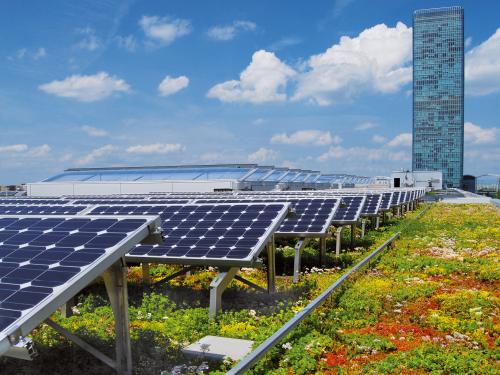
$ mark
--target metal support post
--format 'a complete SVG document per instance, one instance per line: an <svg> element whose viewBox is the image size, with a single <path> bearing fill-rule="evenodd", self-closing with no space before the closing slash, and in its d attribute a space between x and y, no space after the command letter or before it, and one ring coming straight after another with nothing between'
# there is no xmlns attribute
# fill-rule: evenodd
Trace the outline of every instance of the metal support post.
<svg viewBox="0 0 500 375"><path fill-rule="evenodd" d="M377 215L375 219L375 230L378 230L380 226L380 216Z"/></svg>
<svg viewBox="0 0 500 375"><path fill-rule="evenodd" d="M222 308L222 294L231 282L234 277L239 270L239 267L232 267L225 271L221 271L211 283L210 286L210 296L209 317L213 319Z"/></svg>
<svg viewBox="0 0 500 375"><path fill-rule="evenodd" d="M320 240L320 266L325 266L326 262L326 237L321 237Z"/></svg>
<svg viewBox="0 0 500 375"><path fill-rule="evenodd" d="M143 283L147 285L150 285L151 283L150 268L150 264L148 263L143 263L141 264L142 268L142 275Z"/></svg>
<svg viewBox="0 0 500 375"><path fill-rule="evenodd" d="M299 281L299 277L301 266L301 258L302 252L304 248L308 242L308 238L300 238L296 245L295 244L294 253L294 268L293 279L293 283L297 283Z"/></svg>
<svg viewBox="0 0 500 375"><path fill-rule="evenodd" d="M361 232L361 238L364 238L366 229L366 219L362 219Z"/></svg>
<svg viewBox="0 0 500 375"><path fill-rule="evenodd" d="M336 256L339 256L340 254L341 246L341 242L342 238L341 235L343 228L343 226L339 226L336 230Z"/></svg>
<svg viewBox="0 0 500 375"><path fill-rule="evenodd" d="M60 307L61 315L65 318L67 318L73 315L73 313L72 309L75 305L75 297L72 297L64 304Z"/></svg>
<svg viewBox="0 0 500 375"><path fill-rule="evenodd" d="M273 234L272 238L267 245L267 257L268 261L267 270L267 275L268 293L274 293L276 290L276 284L275 282L276 278L275 255L276 252L274 238Z"/></svg>
<svg viewBox="0 0 500 375"><path fill-rule="evenodd" d="M356 223L352 223L354 224L351 224L351 241L350 245L351 249L354 249L355 245L355 239Z"/></svg>
<svg viewBox="0 0 500 375"><path fill-rule="evenodd" d="M127 284L127 268L124 258L122 258L107 270L103 273L103 277L105 285L111 304L115 320L116 352L116 370L118 374L128 375L132 375L132 363L131 346L129 326L128 299Z"/></svg>

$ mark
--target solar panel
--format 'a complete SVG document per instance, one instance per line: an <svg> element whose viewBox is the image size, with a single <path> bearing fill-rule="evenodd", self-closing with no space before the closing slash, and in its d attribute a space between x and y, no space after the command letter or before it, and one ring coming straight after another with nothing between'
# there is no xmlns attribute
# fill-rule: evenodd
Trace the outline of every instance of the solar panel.
<svg viewBox="0 0 500 375"><path fill-rule="evenodd" d="M317 237L323 235L327 232L336 211L341 201L337 198L331 197L327 198L287 196L278 197L270 194L269 195L259 194L257 198L253 197L242 197L227 199L200 199L195 201L195 203L215 203L268 202L286 202L291 203L294 214L286 218L276 232L280 235Z"/></svg>
<svg viewBox="0 0 500 375"><path fill-rule="evenodd" d="M361 212L361 216L374 216L378 215L379 210L382 198L382 194L366 194L366 199Z"/></svg>
<svg viewBox="0 0 500 375"><path fill-rule="evenodd" d="M400 191L394 191L393 194L391 202L391 207L394 207L399 205Z"/></svg>
<svg viewBox="0 0 500 375"><path fill-rule="evenodd" d="M22 205L6 206L0 205L0 215L75 215L83 211L87 206L55 205Z"/></svg>
<svg viewBox="0 0 500 375"><path fill-rule="evenodd" d="M6 199L0 198L0 205L53 205L58 204L56 205L61 205L69 203L69 200L64 200L56 198L50 199L44 198L46 199Z"/></svg>
<svg viewBox="0 0 500 375"><path fill-rule="evenodd" d="M0 348L8 349L7 336L16 333L24 336L51 315L57 308L103 272L121 257L131 248L149 234L148 226L159 221L154 217L100 217L89 216L76 218L68 216L36 217L19 216L0 216Z"/></svg>
<svg viewBox="0 0 500 375"><path fill-rule="evenodd" d="M251 265L255 263L258 255L285 217L290 207L289 203L265 203L205 204L170 205L164 206L104 206L96 207L90 214L94 215L103 214L159 214L162 221L162 227L165 238L163 243L158 245L139 245L126 255L129 260L144 262L152 262L156 261L172 263L219 265L217 264L246 265Z"/></svg>
<svg viewBox="0 0 500 375"><path fill-rule="evenodd" d="M365 196L342 196L340 205L335 214L333 219L333 223L340 224L354 223L358 221L361 213L362 208L366 198Z"/></svg>
<svg viewBox="0 0 500 375"><path fill-rule="evenodd" d="M382 199L379 210L382 211L387 211L390 209L391 205L393 194L392 192L384 192L382 195Z"/></svg>
<svg viewBox="0 0 500 375"><path fill-rule="evenodd" d="M174 199L156 200L153 202L145 199L141 200L121 199L111 199L105 198L107 199L85 199L75 200L72 204L87 205L116 205L139 204L146 204L150 203L159 204L183 204L191 202L189 199Z"/></svg>

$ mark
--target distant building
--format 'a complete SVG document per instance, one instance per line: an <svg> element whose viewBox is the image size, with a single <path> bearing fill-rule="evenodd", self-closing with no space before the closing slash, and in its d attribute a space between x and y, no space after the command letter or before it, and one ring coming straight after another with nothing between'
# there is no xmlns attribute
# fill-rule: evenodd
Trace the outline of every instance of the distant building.
<svg viewBox="0 0 500 375"><path fill-rule="evenodd" d="M462 6L419 10L414 12L413 23L413 141L412 166L414 171L431 170L442 171L444 186L460 188L463 174L464 120L464 14Z"/></svg>
<svg viewBox="0 0 500 375"><path fill-rule="evenodd" d="M429 188L432 190L441 190L443 187L443 175L441 171L396 171L391 174L391 188L403 188L410 187Z"/></svg>

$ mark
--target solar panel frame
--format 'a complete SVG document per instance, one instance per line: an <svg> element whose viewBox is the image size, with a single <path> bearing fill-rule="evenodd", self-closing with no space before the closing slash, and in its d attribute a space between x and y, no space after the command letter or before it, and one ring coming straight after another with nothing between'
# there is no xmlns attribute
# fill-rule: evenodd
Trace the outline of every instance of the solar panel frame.
<svg viewBox="0 0 500 375"><path fill-rule="evenodd" d="M272 221L271 225L267 227L266 231L259 238L257 244L253 246L253 250L244 258L224 258L190 257L186 256L178 257L173 257L165 255L160 255L156 256L147 254L141 255L127 253L126 260L130 262L149 263L181 264L194 265L217 266L225 266L230 267L237 266L244 267L246 266L251 267L257 264L258 256L262 251L283 221L290 210L291 204L284 202L246 202L248 203L240 202L241 203L213 204L197 204L191 203L182 207L214 206L214 207L227 205L234 206L264 205L278 204L283 206ZM180 205L170 205L171 207ZM151 205L143 205L146 206L153 206Z"/></svg>
<svg viewBox="0 0 500 375"><path fill-rule="evenodd" d="M13 322L0 331L0 356L7 351L11 345L9 339L9 335L26 336L35 328L52 315L56 311L58 307L65 303L122 257L124 256L126 252L136 244L144 239L150 232L153 227L158 227L160 223L159 216L126 216L122 217L114 216L86 216L87 219L105 219L107 218L115 220L136 219L144 220L144 223L132 232L127 233L126 237L121 240L112 247L106 248L106 252L88 264L76 274L62 284L52 288L52 292L31 308L23 310L22 315ZM10 218L27 219L55 219L59 218L68 219L82 219L81 216L60 215L40 216L32 216L20 215L15 217L11 216L0 216L0 219Z"/></svg>
<svg viewBox="0 0 500 375"><path fill-rule="evenodd" d="M383 212L385 211L389 211L391 207L391 204L393 197L394 192L386 192L382 193L382 199L381 204L379 210ZM385 200L385 205L384 203Z"/></svg>

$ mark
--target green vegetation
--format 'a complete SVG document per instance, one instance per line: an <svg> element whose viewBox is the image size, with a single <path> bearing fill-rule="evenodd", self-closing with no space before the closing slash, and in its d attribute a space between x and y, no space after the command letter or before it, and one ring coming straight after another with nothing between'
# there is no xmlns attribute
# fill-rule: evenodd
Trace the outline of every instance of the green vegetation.
<svg viewBox="0 0 500 375"><path fill-rule="evenodd" d="M295 329L248 372L253 374L374 373L498 374L500 334L499 308L500 212L493 207L481 205L449 206L437 203L419 221L411 223L393 248L384 253L374 267L361 273ZM148 286L142 284L138 267L129 271L130 321L135 374L150 374L169 373L176 366L177 373L195 373L205 366L202 360L190 361L179 352L183 346L206 335L216 335L254 340L256 345L260 344L333 282L350 267L396 232L407 225L414 212L376 231L370 231L355 251L344 251L339 259L334 257L334 241L328 241L327 269L318 269L318 242L312 241L304 252L302 277L298 285L291 284L294 242L280 242L278 253L278 293L271 295L255 292L239 282L233 282L223 297L224 312L214 320L208 320L208 287L216 272L210 268L194 271L188 276L179 277L167 283ZM41 355L31 363L5 358L0 359L0 373L46 374L113 374L111 370L89 355L62 338L48 326L42 325L31 334ZM109 355L114 356L113 317L102 283L97 282L78 296L74 316L66 319L57 313L52 317L60 324ZM152 280L157 281L179 269L175 266L159 265L151 268ZM265 285L265 272L261 270L243 269L243 276L260 285ZM223 373L233 365L230 360L223 363L207 363L211 374ZM347 243L349 234L347 230L344 239Z"/></svg>

